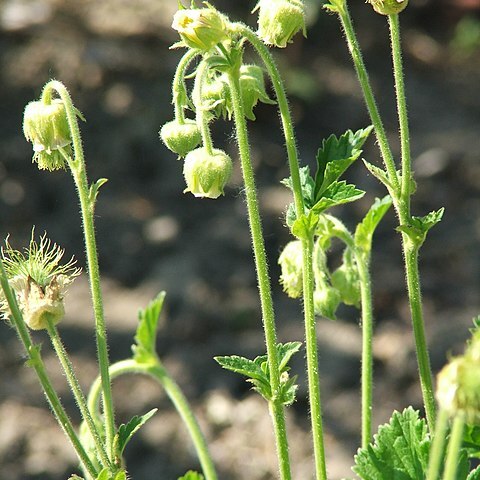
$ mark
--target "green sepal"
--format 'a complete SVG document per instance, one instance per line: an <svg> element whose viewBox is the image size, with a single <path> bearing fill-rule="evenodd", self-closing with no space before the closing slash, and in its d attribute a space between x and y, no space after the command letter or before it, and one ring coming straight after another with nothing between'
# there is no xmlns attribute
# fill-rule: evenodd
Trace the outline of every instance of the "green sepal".
<svg viewBox="0 0 480 480"><path fill-rule="evenodd" d="M140 310L138 314L139 321L134 339L136 343L132 346L133 358L139 363L147 363L157 357L156 352L156 335L160 314L161 313L166 293L163 291L158 294L156 298L150 302L144 310Z"/></svg>
<svg viewBox="0 0 480 480"><path fill-rule="evenodd" d="M315 200L318 201L330 185L337 180L346 170L362 153L362 147L374 127L370 126L355 133L349 130L338 138L334 135L332 135L322 142L322 146L318 151L316 159L318 167L315 178Z"/></svg>
<svg viewBox="0 0 480 480"><path fill-rule="evenodd" d="M428 231L434 226L441 221L444 211L443 207L437 211L433 211L423 217L412 217L409 225L402 225L396 228L397 230L406 234L410 238L417 248L423 244L426 238Z"/></svg>
<svg viewBox="0 0 480 480"><path fill-rule="evenodd" d="M274 400L270 382L270 376L267 355L258 356L253 360L234 355L232 356L220 356L214 357L214 360L224 368L247 377L247 381L253 384L253 389L259 393L268 401ZM284 405L290 405L295 399L295 394L297 387L295 384L296 377L289 378L288 374L289 368L288 363L293 355L301 348L301 342L289 342L284 344L281 343L277 344L277 355L279 363L279 372L281 380L280 387L278 395Z"/></svg>
<svg viewBox="0 0 480 480"><path fill-rule="evenodd" d="M118 460L121 460L124 451L126 446L136 432L156 413L158 409L154 408L145 414L140 416L136 415L126 424L121 424L118 429L113 441L115 455Z"/></svg>
<svg viewBox="0 0 480 480"><path fill-rule="evenodd" d="M375 231L378 225L392 204L392 200L390 196L386 196L381 199L377 198L361 222L357 226L354 237L355 246L362 251L367 253L371 250L372 238Z"/></svg>
<svg viewBox="0 0 480 480"><path fill-rule="evenodd" d="M204 476L201 474L197 472L191 470L181 477L178 478L178 480L204 480Z"/></svg>
<svg viewBox="0 0 480 480"><path fill-rule="evenodd" d="M352 469L362 480L384 480L391 479L414 480L425 480L427 472L430 446L430 439L427 424L412 407L408 407L401 413L394 411L389 423L379 427L378 433L374 435L374 442L365 449L360 449L355 457L355 465Z"/></svg>

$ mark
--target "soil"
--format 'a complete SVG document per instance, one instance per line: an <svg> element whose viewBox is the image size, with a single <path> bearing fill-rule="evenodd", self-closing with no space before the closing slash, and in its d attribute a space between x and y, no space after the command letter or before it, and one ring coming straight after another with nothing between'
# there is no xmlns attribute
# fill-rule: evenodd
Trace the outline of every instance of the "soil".
<svg viewBox="0 0 480 480"><path fill-rule="evenodd" d="M76 197L71 179L66 172L46 173L30 165L31 149L21 134L23 105L37 97L48 78L63 80L87 120L82 126L90 179L109 178L98 197L96 225L112 361L128 357L139 310L162 289L168 292L157 344L160 356L189 399L205 433L222 480L264 480L275 478L276 464L270 421L265 403L242 378L221 370L212 359L215 355L236 354L253 357L265 351L240 171L230 122L220 122L214 126L215 145L228 151L235 160L234 174L223 198L211 202L183 194L182 164L158 141L158 128L172 117L170 83L181 51L168 49L177 39L169 23L178 3L173 0L102 0L4 0L0 5L0 235L18 247L27 244L33 224L37 233L45 232L84 266L84 253ZM433 369L438 372L450 354L461 351L473 316L479 313L480 271L480 97L479 0L412 0L402 19L414 165L418 186L412 209L417 216L445 206L444 220L430 233L421 257L426 325ZM321 139L369 124L349 56L335 17L318 10L318 2L310 1L308 39L298 38L287 49L274 52L288 87L303 163L312 164ZM32 370L24 365L24 354L13 330L4 325L0 337L0 480L59 480L77 471L75 456L52 418ZM394 409L422 408L396 222L392 212L376 232L372 270L375 299L375 369L374 424L385 423ZM357 310L344 307L337 321L318 320L318 339L329 478L336 480L351 475L350 466L359 442L359 359L361 344ZM126 449L131 478L171 480L198 466L188 435L164 393L147 378L119 378L114 387L119 423L155 407L160 410ZM249 126L270 266L280 341L303 340L301 306L284 296L278 283L277 254L290 239L283 216L291 195L279 182L287 175L285 152L274 108L261 104L256 110L257 121ZM350 3L385 123L398 156L387 23L362 1ZM90 300L86 278L82 275L68 292L66 317L60 329L85 390L97 375ZM297 402L287 411L294 479L313 478L303 354L293 360L293 373L300 374ZM359 161L350 171L347 179L368 192L363 200L335 212L353 229L374 199L386 193ZM35 334L56 386L75 423L80 419L45 335ZM255 3L222 1L211 2L234 17L254 25L255 18L249 14ZM379 151L372 138L365 147L364 158L379 165ZM338 261L339 248L333 245L333 262Z"/></svg>

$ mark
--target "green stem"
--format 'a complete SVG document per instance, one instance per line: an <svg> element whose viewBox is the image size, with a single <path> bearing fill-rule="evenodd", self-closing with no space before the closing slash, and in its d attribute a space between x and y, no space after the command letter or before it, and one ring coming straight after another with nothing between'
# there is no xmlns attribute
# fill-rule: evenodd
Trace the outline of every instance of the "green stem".
<svg viewBox="0 0 480 480"><path fill-rule="evenodd" d="M443 480L455 480L458 465L459 455L462 443L463 435L463 431L465 423L464 414L458 412L454 420L447 450L447 454L444 473Z"/></svg>
<svg viewBox="0 0 480 480"><path fill-rule="evenodd" d="M372 438L372 418L373 396L373 353L372 349L373 337L373 318L372 295L370 269L370 252L356 253L355 257L358 269L360 282L361 304L362 344L361 388L361 405L362 414L361 445L363 449L367 448Z"/></svg>
<svg viewBox="0 0 480 480"><path fill-rule="evenodd" d="M193 59L200 53L198 51L189 49L182 57L177 66L172 85L172 94L174 105L175 118L177 119L180 124L185 123L185 114L184 110L186 97L186 91L184 79L185 79L185 73Z"/></svg>
<svg viewBox="0 0 480 480"><path fill-rule="evenodd" d="M303 285L304 318L306 339L307 367L309 383L309 396L316 471L316 479L321 480L326 480L326 468L322 414L316 333L316 322L313 297L314 281L312 255L313 232L309 238L302 238L302 265L304 274ZM286 146L293 191L296 215L299 219L305 212L303 196L301 185L298 155L292 119L284 85L273 57L268 49L252 30L240 23L236 23L233 28L250 42L262 60L271 79L278 105Z"/></svg>
<svg viewBox="0 0 480 480"><path fill-rule="evenodd" d="M427 480L438 480L440 475L441 463L442 463L444 447L448 425L448 413L444 410L440 410L437 419L432 443L429 456L429 463L427 475Z"/></svg>
<svg viewBox="0 0 480 480"><path fill-rule="evenodd" d="M115 431L115 424L114 411L109 373L109 362L106 327L105 323L96 243L93 217L94 211L94 200L90 198L83 150L77 118L77 112L74 106L69 93L63 84L57 81L51 81L44 87L44 95L51 95L51 90L55 90L63 101L65 106L73 144L74 158L68 161L79 196L85 243L89 277L95 320L95 328L98 359L102 384L103 409L105 421L105 431L109 457L113 459L113 446Z"/></svg>
<svg viewBox="0 0 480 480"><path fill-rule="evenodd" d="M356 35L348 8L345 1L343 6L339 7L337 11L345 34L350 53L351 53L354 65L361 87L368 111L371 119L388 176L392 189L392 195L399 191L399 182L395 164L386 133L375 99L367 71Z"/></svg>
<svg viewBox="0 0 480 480"><path fill-rule="evenodd" d="M98 473L78 437L69 417L64 409L58 396L48 376L41 356L39 347L33 344L12 290L9 285L7 276L2 261L0 261L0 283L8 303L10 310L12 320L18 335L24 347L29 359L29 365L33 367L37 375L45 395L57 421L66 435L69 439L84 469L92 478L96 478Z"/></svg>
<svg viewBox="0 0 480 480"><path fill-rule="evenodd" d="M213 155L213 145L209 125L209 116L207 112L207 108L204 103L202 96L202 88L205 81L206 81L209 67L208 61L202 59L197 69L193 93L193 99L195 106L198 127L199 127L201 133L203 146L209 155Z"/></svg>
<svg viewBox="0 0 480 480"><path fill-rule="evenodd" d="M96 449L103 465L108 467L113 473L114 468L108 456L103 442L87 405L86 399L76 376L74 369L59 335L58 330L51 320L48 320L47 327L47 331L49 335L55 351L64 371L69 385L85 422L95 444Z"/></svg>
<svg viewBox="0 0 480 480"><path fill-rule="evenodd" d="M286 480L291 478L290 464L286 431L284 410L280 396L280 380L278 359L275 321L268 269L257 196L253 169L251 161L246 121L240 94L239 76L238 72L228 71L228 78L234 114L235 127L245 186L245 191L252 241L261 305L263 323L264 327L272 393L272 399L270 405L276 438L277 450L281 479Z"/></svg>
<svg viewBox="0 0 480 480"><path fill-rule="evenodd" d="M186 399L177 383L172 379L166 370L158 359L154 361L146 363L139 363L132 359L121 361L110 366L110 375L112 380L122 375L131 373L142 374L152 377L161 385L179 413L189 433L197 453L206 480L217 480L217 474L205 440L195 417ZM99 378L97 378L91 388L88 399L88 405L91 412L98 412L98 405L101 392L101 383Z"/></svg>

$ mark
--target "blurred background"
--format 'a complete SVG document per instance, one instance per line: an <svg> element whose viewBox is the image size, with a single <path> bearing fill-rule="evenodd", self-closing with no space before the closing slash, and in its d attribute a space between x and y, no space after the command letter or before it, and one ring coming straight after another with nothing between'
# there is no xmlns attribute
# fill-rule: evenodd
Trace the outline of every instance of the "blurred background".
<svg viewBox="0 0 480 480"><path fill-rule="evenodd" d="M211 359L215 355L237 354L252 357L265 352L238 158L225 197L211 202L183 194L182 164L158 141L158 128L173 117L170 84L181 51L167 48L178 39L170 24L178 3L174 0L0 0L0 237L10 234L10 243L18 249L27 244L33 224L84 265L83 243L73 182L67 172L46 173L31 164L32 150L20 131L24 104L38 97L44 83L53 77L64 82L88 121L81 125L90 180L109 178L99 195L96 223L112 361L129 356L138 310L162 289L168 291L157 344L161 357L190 400L207 437L222 480L264 480L275 478L276 466L270 422L265 404L241 377L224 371ZM426 320L433 368L439 370L450 353L460 352L473 316L479 313L480 271L480 0L412 0L402 19L414 165L419 188L412 206L416 216L446 206L444 220L430 234L421 255ZM308 40L298 36L285 51L274 51L289 92L302 160L311 166L323 137L365 127L369 122L337 18L320 10L321 1L308 1ZM66 479L75 469L75 458L49 412L34 373L24 365L24 354L13 331L4 324L0 335L0 480ZM386 422L393 410L421 404L395 217L390 212L375 235L373 263L376 327L374 423ZM347 477L359 440L359 360L361 341L357 310L343 308L336 323L319 319L318 334L330 479ZM146 378L122 378L114 384L119 423L157 406L160 410L128 446L127 457L131 478L173 480L198 464L184 428L161 389ZM278 182L289 174L276 112L270 105L256 107L257 122L249 124L281 342L304 339L300 303L285 297L278 283L277 254L289 239L283 216L291 194ZM386 126L398 155L387 23L361 0L349 2ZM83 275L69 290L66 318L60 328L85 389L96 376L95 351L88 286ZM293 360L293 371L300 374L298 400L287 412L295 480L313 478L303 354ZM363 200L335 212L353 229L383 189L358 161L348 173L348 180L368 192ZM34 335L43 346L44 358L64 401L75 422L79 417L45 335ZM254 2L211 1L231 16L255 27ZM237 158L231 122L217 122L214 127L215 145ZM379 153L372 137L363 154L371 163L380 164ZM339 246L333 245L332 262L339 261Z"/></svg>

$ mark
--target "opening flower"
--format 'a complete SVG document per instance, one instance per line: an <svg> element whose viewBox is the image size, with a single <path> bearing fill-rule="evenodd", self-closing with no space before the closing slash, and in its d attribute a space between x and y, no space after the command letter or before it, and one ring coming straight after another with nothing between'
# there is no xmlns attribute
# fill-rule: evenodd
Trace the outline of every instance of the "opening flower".
<svg viewBox="0 0 480 480"><path fill-rule="evenodd" d="M44 234L38 243L34 240L32 231L32 237L28 246L22 251L14 250L10 245L7 238L1 252L1 258L9 280L10 285L15 294L18 305L26 324L33 330L46 329L49 320L56 325L64 316L64 298L67 288L80 273L81 269L74 266L76 262L72 257L68 262L61 264L64 252L59 246L51 242ZM10 315L10 310L3 292L0 298L0 315L7 320Z"/></svg>

